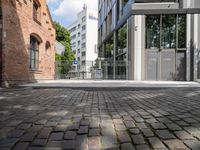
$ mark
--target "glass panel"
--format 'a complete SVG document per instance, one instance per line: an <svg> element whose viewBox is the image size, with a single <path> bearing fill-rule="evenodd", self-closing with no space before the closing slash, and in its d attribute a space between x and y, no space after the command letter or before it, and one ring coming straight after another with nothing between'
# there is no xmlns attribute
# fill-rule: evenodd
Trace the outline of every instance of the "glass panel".
<svg viewBox="0 0 200 150"><path fill-rule="evenodd" d="M178 15L178 48L186 48L186 15Z"/></svg>
<svg viewBox="0 0 200 150"><path fill-rule="evenodd" d="M121 80L126 79L126 63L127 57L126 59L126 54L125 54L123 55L122 55L116 58L116 79L117 79Z"/></svg>
<svg viewBox="0 0 200 150"><path fill-rule="evenodd" d="M146 48L148 49L159 48L160 46L159 42L160 44L160 15L153 15L151 16L147 16L146 21Z"/></svg>
<svg viewBox="0 0 200 150"><path fill-rule="evenodd" d="M36 68L34 69L39 69L39 60L37 60L36 63Z"/></svg>
<svg viewBox="0 0 200 150"><path fill-rule="evenodd" d="M34 62L35 62L33 58L31 61L31 69L34 69Z"/></svg>
<svg viewBox="0 0 200 150"><path fill-rule="evenodd" d="M162 48L167 49L176 48L176 15L162 15L162 40L161 45L162 43Z"/></svg>
<svg viewBox="0 0 200 150"><path fill-rule="evenodd" d="M126 58L127 52L127 24L125 24L125 25L121 27L118 31L117 38L117 44L116 57L116 61L115 65L116 71L115 70L116 75L115 77L116 79L120 79L121 80L126 79L126 70L127 56Z"/></svg>
<svg viewBox="0 0 200 150"><path fill-rule="evenodd" d="M118 47L116 52L117 56L119 54L125 53L127 50L127 25L126 23L123 27L118 30L117 41L117 45L118 43L117 47Z"/></svg>
<svg viewBox="0 0 200 150"><path fill-rule="evenodd" d="M197 65L197 79L200 79L200 60L198 60Z"/></svg>
<svg viewBox="0 0 200 150"><path fill-rule="evenodd" d="M31 58L34 59L35 59L35 55L34 50L31 50Z"/></svg>
<svg viewBox="0 0 200 150"><path fill-rule="evenodd" d="M35 64L35 69L38 69L39 61L39 55L38 51L35 51L35 60L36 66Z"/></svg>
<svg viewBox="0 0 200 150"><path fill-rule="evenodd" d="M103 48L101 46L99 49L99 56L100 58L103 57Z"/></svg>
<svg viewBox="0 0 200 150"><path fill-rule="evenodd" d="M39 43L35 37L31 36L30 39L30 61L31 59L30 64L30 68L33 69L38 69L38 64L39 54L38 56L39 52L38 49L39 51ZM48 47L46 44L46 49Z"/></svg>
<svg viewBox="0 0 200 150"><path fill-rule="evenodd" d="M108 41L107 43L106 41L105 48L105 54L104 52L105 56L103 57L108 58L113 58L113 53L114 47L113 43L114 43L113 39L113 35Z"/></svg>

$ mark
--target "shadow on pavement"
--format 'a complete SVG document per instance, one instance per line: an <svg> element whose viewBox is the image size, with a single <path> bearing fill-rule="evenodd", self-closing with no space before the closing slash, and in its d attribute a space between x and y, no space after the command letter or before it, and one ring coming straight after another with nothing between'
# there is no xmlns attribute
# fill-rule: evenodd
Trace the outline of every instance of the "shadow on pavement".
<svg viewBox="0 0 200 150"><path fill-rule="evenodd" d="M17 91L0 92L0 148L16 148L21 146L31 149L31 148L76 149L107 149L111 148L116 149L156 149L193 149L200 150L200 103L199 99L200 95L200 88L126 88L71 88L29 89Z"/></svg>

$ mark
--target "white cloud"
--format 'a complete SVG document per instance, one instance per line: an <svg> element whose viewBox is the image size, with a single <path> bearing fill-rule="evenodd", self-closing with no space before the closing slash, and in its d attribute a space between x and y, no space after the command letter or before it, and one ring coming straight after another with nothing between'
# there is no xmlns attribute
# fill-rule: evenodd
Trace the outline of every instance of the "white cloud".
<svg viewBox="0 0 200 150"><path fill-rule="evenodd" d="M92 9L96 9L97 11L98 5L98 0L64 0L59 4L58 8L53 11L53 14L60 17L66 18L68 20L74 21L77 15L77 13L81 11L83 7L84 3L87 4L87 7ZM57 1L55 0L47 0L50 2Z"/></svg>

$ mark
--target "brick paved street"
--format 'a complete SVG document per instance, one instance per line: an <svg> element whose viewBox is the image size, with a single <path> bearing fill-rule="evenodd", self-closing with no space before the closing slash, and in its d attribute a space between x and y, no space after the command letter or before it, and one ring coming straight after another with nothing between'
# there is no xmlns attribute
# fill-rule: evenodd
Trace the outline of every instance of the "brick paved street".
<svg viewBox="0 0 200 150"><path fill-rule="evenodd" d="M18 150L56 150L65 149L88 150L98 150L102 149L107 150L163 150L200 150L200 88L118 88L89 88L85 89L81 88L54 88L50 89L28 89L0 91L0 150L7 150L11 149Z"/></svg>

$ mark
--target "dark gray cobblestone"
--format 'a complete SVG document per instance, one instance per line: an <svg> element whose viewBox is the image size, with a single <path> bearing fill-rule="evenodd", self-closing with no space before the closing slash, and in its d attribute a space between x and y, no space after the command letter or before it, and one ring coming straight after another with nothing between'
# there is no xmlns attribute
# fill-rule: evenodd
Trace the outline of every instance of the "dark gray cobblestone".
<svg viewBox="0 0 200 150"><path fill-rule="evenodd" d="M0 91L0 150L53 150L69 149L84 150L175 150L179 149L184 150L200 150L200 88L157 88L153 89L141 88L109 88L105 89L97 88L71 88L66 89L32 89L12 91Z"/></svg>

